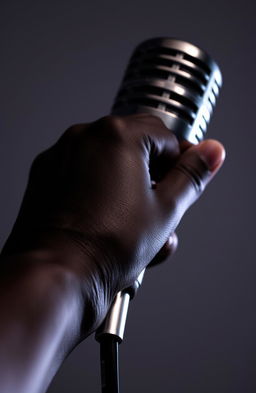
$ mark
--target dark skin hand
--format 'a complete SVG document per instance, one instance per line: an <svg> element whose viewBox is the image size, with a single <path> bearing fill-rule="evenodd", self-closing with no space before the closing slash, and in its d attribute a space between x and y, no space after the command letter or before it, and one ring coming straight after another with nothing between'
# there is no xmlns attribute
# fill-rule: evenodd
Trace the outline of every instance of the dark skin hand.
<svg viewBox="0 0 256 393"><path fill-rule="evenodd" d="M146 115L134 115L127 117L106 117L90 124L74 126L67 130L55 145L38 156L33 163L26 192L17 220L1 254L0 301L1 313L0 340L0 390L10 393L33 393L44 392L65 357L81 340L96 330L103 320L117 292L131 285L140 272L146 267L161 262L175 250L178 241L174 232L186 210L198 199L204 188L217 172L224 159L224 148L217 141L205 141L198 145L182 148L175 137L158 118Z"/></svg>

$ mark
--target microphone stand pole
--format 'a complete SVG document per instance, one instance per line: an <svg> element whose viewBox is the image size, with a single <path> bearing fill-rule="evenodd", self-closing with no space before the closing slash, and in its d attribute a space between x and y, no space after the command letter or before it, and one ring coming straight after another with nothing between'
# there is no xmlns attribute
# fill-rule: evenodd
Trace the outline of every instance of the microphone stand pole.
<svg viewBox="0 0 256 393"><path fill-rule="evenodd" d="M107 316L100 328L97 330L95 338L100 344L101 370L101 375L102 393L119 393L119 355L118 348L123 340L125 327L128 311L130 300L133 299L142 283L145 271L145 268L138 277L134 284L130 287L122 291L118 292Z"/></svg>

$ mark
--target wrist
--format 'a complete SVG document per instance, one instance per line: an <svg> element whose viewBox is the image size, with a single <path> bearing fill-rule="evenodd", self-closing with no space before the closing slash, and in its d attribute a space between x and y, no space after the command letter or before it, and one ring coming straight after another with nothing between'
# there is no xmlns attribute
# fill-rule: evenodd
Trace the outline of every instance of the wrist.
<svg viewBox="0 0 256 393"><path fill-rule="evenodd" d="M5 287L18 285L25 287L31 297L37 296L38 285L31 285L44 282L47 295L44 300L45 302L50 301L51 294L56 293L56 303L60 298L62 303L71 296L76 300L76 304L80 306L76 308L76 320L80 319L80 324L78 328L80 336L78 341L85 337L95 330L100 322L104 317L105 308L107 307L107 303L112 301L105 298L108 292L105 289L93 257L87 254L73 243L69 238L57 233L48 233L48 235L35 236L37 240L29 244L25 242L22 247L11 248L6 246L0 256L0 280Z"/></svg>
<svg viewBox="0 0 256 393"><path fill-rule="evenodd" d="M113 300L116 294L125 284L123 284L123 275L118 268L119 264L115 261L113 256L115 253L111 252L111 247L102 240L96 239L92 239L90 235L84 235L75 230L51 227L28 230L21 230L19 226L15 226L4 247L0 256L7 257L24 254L29 255L28 263L46 265L46 264L58 266L63 268L63 273L69 273L74 275L79 283L82 295L85 299L89 298L88 302L94 302L92 307L96 312L96 319L101 318L101 314L104 314ZM101 243L102 247L96 247L94 243Z"/></svg>

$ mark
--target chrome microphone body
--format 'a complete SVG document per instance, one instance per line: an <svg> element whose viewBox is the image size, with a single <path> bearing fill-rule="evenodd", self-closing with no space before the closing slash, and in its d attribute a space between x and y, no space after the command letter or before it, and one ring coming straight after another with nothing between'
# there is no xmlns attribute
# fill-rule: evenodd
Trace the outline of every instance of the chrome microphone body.
<svg viewBox="0 0 256 393"><path fill-rule="evenodd" d="M179 140L186 140L191 143L196 144L203 140L222 84L222 76L218 66L205 51L185 41L169 38L154 38L144 42L137 47L132 55L111 111L112 115L127 115L137 113L147 113L159 117L170 130L176 135ZM141 284L144 274L144 270L132 287L118 293L104 322L96 334L96 339L100 341L104 335L114 335L118 342L122 342L130 297L134 295Z"/></svg>

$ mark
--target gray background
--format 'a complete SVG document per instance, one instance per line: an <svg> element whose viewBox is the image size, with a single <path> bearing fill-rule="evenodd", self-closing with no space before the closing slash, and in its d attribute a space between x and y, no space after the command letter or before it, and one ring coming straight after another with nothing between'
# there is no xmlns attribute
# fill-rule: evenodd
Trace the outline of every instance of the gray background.
<svg viewBox="0 0 256 393"><path fill-rule="evenodd" d="M255 102L254 98L255 68L255 7L253 1L215 1L209 2L197 0L175 2L170 0L146 1L45 1L2 1L0 14L1 72L0 109L1 113L0 158L1 199L0 210L0 241L2 245L13 224L26 183L29 166L35 154L47 147L72 123L90 121L108 113L126 64L132 50L142 40L156 36L170 36L188 40L206 49L219 62L224 78L224 86L209 131L209 136L219 138L227 148L227 159L224 168L202 198L185 217L179 230L180 248L172 261L147 273L142 289L131 306L125 340L121 347L121 376L122 392L229 393L256 393L255 369L256 365L256 268L254 259L255 239L254 232L255 168ZM71 354L54 380L49 393L100 392L98 345L92 336Z"/></svg>

